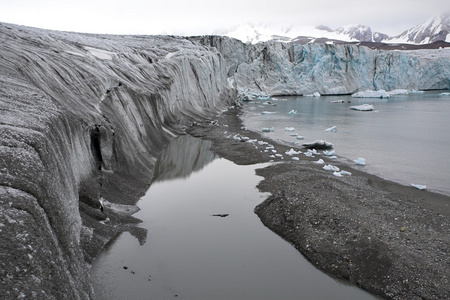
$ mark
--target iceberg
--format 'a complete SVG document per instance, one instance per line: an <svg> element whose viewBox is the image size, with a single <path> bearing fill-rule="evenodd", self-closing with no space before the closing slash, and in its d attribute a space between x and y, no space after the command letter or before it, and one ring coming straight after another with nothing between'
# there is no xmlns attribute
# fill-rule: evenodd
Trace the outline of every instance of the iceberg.
<svg viewBox="0 0 450 300"><path fill-rule="evenodd" d="M292 160L294 160L298 161L300 159L297 157L292 157Z"/></svg>
<svg viewBox="0 0 450 300"><path fill-rule="evenodd" d="M411 184L412 186L420 190L424 190L428 187L425 185L415 184Z"/></svg>
<svg viewBox="0 0 450 300"><path fill-rule="evenodd" d="M292 110L288 113L291 115L294 115L298 112L296 110Z"/></svg>
<svg viewBox="0 0 450 300"><path fill-rule="evenodd" d="M450 96L450 93L448 92L443 92L445 93L440 93L440 96Z"/></svg>
<svg viewBox="0 0 450 300"><path fill-rule="evenodd" d="M257 100L269 100L271 99L271 95L261 95L257 97Z"/></svg>
<svg viewBox="0 0 450 300"><path fill-rule="evenodd" d="M303 136L296 136L296 139L300 140L304 140L306 138Z"/></svg>
<svg viewBox="0 0 450 300"><path fill-rule="evenodd" d="M376 91L371 90L363 91L364 92L359 92L352 94L352 97L357 98L390 98L390 95L384 90L381 89Z"/></svg>
<svg viewBox="0 0 450 300"><path fill-rule="evenodd" d="M363 158L358 158L353 161L358 165L362 165L363 167L366 163L366 160Z"/></svg>
<svg viewBox="0 0 450 300"><path fill-rule="evenodd" d="M405 89L396 89L394 90L386 92L391 96L400 95L406 95L410 93L410 91Z"/></svg>
<svg viewBox="0 0 450 300"><path fill-rule="evenodd" d="M318 92L315 92L311 94L303 95L306 97L319 97L322 95Z"/></svg>
<svg viewBox="0 0 450 300"><path fill-rule="evenodd" d="M274 132L275 128L273 127L269 128L262 128L262 132Z"/></svg>
<svg viewBox="0 0 450 300"><path fill-rule="evenodd" d="M325 150L324 149L323 154L327 156L332 156L336 154L334 150L329 150L331 151Z"/></svg>
<svg viewBox="0 0 450 300"><path fill-rule="evenodd" d="M361 104L363 105L354 106L350 106L350 109L360 111L372 111L374 110L374 106L370 104Z"/></svg>
<svg viewBox="0 0 450 300"><path fill-rule="evenodd" d="M285 131L294 131L294 127L285 127Z"/></svg>
<svg viewBox="0 0 450 300"><path fill-rule="evenodd" d="M332 149L334 145L332 143L322 140L317 140L315 141L310 143L306 143L302 144L302 146L308 149Z"/></svg>
<svg viewBox="0 0 450 300"><path fill-rule="evenodd" d="M295 151L292 147L290 150L285 152L285 154L292 156L292 155L296 155L302 153L301 151Z"/></svg>
<svg viewBox="0 0 450 300"><path fill-rule="evenodd" d="M319 161L315 161L312 163L319 164L324 164L324 160L322 159L317 160Z"/></svg>
<svg viewBox="0 0 450 300"><path fill-rule="evenodd" d="M337 127L335 126L333 126L325 130L325 132L337 132Z"/></svg>
<svg viewBox="0 0 450 300"><path fill-rule="evenodd" d="M322 168L325 170L338 172L340 169L337 167L330 164L326 165Z"/></svg>

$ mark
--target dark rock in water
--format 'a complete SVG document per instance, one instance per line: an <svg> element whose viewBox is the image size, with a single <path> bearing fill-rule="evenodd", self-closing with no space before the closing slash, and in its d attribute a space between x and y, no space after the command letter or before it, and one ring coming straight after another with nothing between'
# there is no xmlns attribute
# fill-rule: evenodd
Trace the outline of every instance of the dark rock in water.
<svg viewBox="0 0 450 300"><path fill-rule="evenodd" d="M230 215L228 214L213 214L212 216L222 217L226 217Z"/></svg>
<svg viewBox="0 0 450 300"><path fill-rule="evenodd" d="M314 149L321 150L332 149L334 145L331 143L321 140L317 140L311 143L306 143L302 144L302 146L308 149Z"/></svg>

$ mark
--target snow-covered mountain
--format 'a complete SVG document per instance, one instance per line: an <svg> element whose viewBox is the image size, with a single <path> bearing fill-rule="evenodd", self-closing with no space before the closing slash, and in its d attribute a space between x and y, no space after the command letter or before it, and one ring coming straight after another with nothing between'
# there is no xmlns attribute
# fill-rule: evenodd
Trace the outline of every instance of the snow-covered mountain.
<svg viewBox="0 0 450 300"><path fill-rule="evenodd" d="M450 42L450 13L446 13L446 14L428 19L427 21L401 33L400 35L386 39L387 42L407 43L424 44L432 43L438 41L443 41Z"/></svg>
<svg viewBox="0 0 450 300"><path fill-rule="evenodd" d="M247 43L253 44L270 40L285 41L294 41L304 43L313 42L317 40L324 41L361 42L373 42L402 43L425 44L437 41L445 41L450 42L450 38L449 34L450 28L450 14L444 14L438 17L434 17L419 25L404 32L397 36L391 37L386 34L378 32L373 32L369 26L358 24L346 25L333 30L325 25L313 26L295 26L285 27L265 24L261 25L247 24L238 25L226 30L218 31L214 32L215 35L221 35L235 38Z"/></svg>

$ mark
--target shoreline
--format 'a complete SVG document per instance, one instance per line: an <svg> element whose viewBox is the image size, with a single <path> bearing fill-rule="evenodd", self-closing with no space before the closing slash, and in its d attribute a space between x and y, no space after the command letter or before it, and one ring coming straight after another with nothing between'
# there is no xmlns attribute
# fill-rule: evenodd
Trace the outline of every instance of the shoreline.
<svg viewBox="0 0 450 300"><path fill-rule="evenodd" d="M255 212L266 226L292 244L316 267L336 277L349 280L371 293L391 299L450 299L449 277L450 278L448 251L450 247L450 196L402 185L353 168L336 160L331 163L352 172L351 176L337 177L311 162L319 159L302 156L299 161L292 161L284 154L285 160L273 159L282 162L256 171L264 178L257 187L263 192L270 192L271 196L256 207ZM268 162L269 158L263 147L233 138L236 135L273 144L279 154L288 151L291 147L263 137L258 133L246 130L239 115L243 112L235 107L224 113L214 122L198 123L187 130L191 135L213 141L212 151L229 160L242 165Z"/></svg>

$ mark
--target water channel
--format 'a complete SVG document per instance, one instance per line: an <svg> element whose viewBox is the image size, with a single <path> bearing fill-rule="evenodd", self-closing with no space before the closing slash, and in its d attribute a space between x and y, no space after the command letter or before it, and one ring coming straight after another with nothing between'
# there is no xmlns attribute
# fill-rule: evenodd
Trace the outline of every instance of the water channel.
<svg viewBox="0 0 450 300"><path fill-rule="evenodd" d="M253 211L255 206L263 201L267 195L256 190L256 185L262 178L255 175L255 169L266 165L239 166L210 152L210 142L188 136L182 136L171 143L158 159L153 183L145 195L137 204L142 210L134 215L144 221L140 225L148 230L147 242L141 246L137 240L128 233L122 233L107 245L92 267L91 274L97 299L226 299L379 299L352 285L336 279L316 269L292 246L264 226Z"/></svg>

